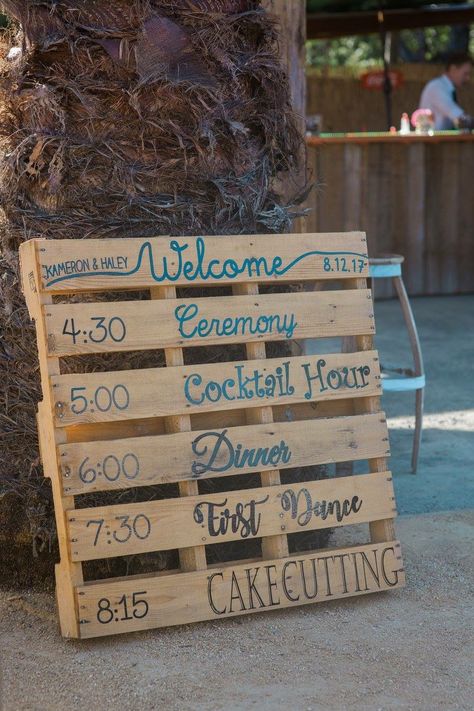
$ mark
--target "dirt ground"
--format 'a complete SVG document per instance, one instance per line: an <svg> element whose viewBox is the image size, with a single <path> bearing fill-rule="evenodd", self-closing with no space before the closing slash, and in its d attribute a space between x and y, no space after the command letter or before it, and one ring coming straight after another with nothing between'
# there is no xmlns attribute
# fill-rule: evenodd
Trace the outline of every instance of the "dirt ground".
<svg viewBox="0 0 474 711"><path fill-rule="evenodd" d="M294 707L306 711L343 711L351 709L394 711L471 711L474 692L472 681L472 631L474 623L473 602L468 590L472 567L473 512L404 517L399 524L409 582L406 590L281 612L89 642L62 642L58 635L52 598L43 594L2 593L0 599L3 670L2 687L3 711L58 711L92 709L207 711L262 709L270 711Z"/></svg>
<svg viewBox="0 0 474 711"><path fill-rule="evenodd" d="M473 707L474 690L473 677L474 580L473 575L474 507L473 484L474 439L473 344L474 336L474 296L442 299L417 299L414 304L425 353L428 376L426 430L418 477L409 475L413 403L410 395L389 394L385 400L392 432L392 459L400 516L396 528L403 547L408 583L406 590L261 615L88 642L63 642L58 633L52 595L6 590L0 591L0 708L4 711L70 711L90 709L205 711L261 709L271 711L293 707L306 711L442 711L470 711ZM379 345L383 355L390 352L390 363L408 364L395 301L378 304ZM338 531L333 541L335 545L349 543L356 534L354 528Z"/></svg>

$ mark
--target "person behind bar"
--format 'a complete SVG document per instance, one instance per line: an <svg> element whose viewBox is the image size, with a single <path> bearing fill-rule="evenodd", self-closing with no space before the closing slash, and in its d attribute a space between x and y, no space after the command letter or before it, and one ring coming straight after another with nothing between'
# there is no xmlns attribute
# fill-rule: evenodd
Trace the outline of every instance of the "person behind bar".
<svg viewBox="0 0 474 711"><path fill-rule="evenodd" d="M419 108L431 110L434 116L435 124L435 130L450 130L460 128L474 128L474 119L465 112L458 103L457 90L468 84L471 78L473 59L466 53L455 53L450 56L446 64L446 70L443 75L432 80L425 87L421 96Z"/></svg>

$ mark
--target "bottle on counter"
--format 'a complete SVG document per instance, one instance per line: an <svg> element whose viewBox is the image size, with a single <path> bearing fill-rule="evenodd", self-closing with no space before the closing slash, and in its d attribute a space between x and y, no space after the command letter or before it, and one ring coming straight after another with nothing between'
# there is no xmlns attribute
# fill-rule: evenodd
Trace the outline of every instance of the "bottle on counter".
<svg viewBox="0 0 474 711"><path fill-rule="evenodd" d="M411 132L410 121L409 117L407 113L403 113L401 119L400 131L400 135L409 135Z"/></svg>

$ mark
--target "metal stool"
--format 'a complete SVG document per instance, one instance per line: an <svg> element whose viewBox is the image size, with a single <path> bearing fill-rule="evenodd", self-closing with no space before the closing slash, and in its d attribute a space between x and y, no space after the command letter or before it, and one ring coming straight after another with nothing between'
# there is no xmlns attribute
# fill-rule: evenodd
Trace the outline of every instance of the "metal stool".
<svg viewBox="0 0 474 711"><path fill-rule="evenodd" d="M372 279L391 278L400 302L404 320L407 328L414 362L414 369L390 368L383 368L382 383L384 392L407 392L416 391L416 418L412 459L412 473L416 474L418 463L422 434L424 403L424 392L426 381L424 366L420 343L413 313L402 277L402 265L405 261L403 256L395 255L388 255L370 259L370 275ZM396 373L395 376L384 377L384 373Z"/></svg>

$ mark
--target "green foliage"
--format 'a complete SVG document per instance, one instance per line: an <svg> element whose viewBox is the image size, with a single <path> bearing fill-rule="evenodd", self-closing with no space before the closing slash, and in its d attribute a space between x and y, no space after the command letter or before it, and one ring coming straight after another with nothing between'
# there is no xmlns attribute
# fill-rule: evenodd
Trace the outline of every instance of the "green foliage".
<svg viewBox="0 0 474 711"><path fill-rule="evenodd" d="M460 27L433 27L422 30L407 30L393 34L391 62L442 62L450 51L466 51L470 49L474 54L474 32L469 33L469 29ZM315 40L308 42L308 62L310 66L317 67L329 66L333 67L344 66L361 67L382 64L382 50L380 37L376 35L346 37L333 40ZM307 0L308 12L351 12L384 9L412 9L430 4L425 0ZM464 4L466 0L449 0L451 5ZM468 4L474 4L474 0L467 0Z"/></svg>
<svg viewBox="0 0 474 711"><path fill-rule="evenodd" d="M391 59L392 63L408 62L412 63L421 62L443 62L447 54L452 51L465 51L469 49L474 55L474 31L469 32L468 28L438 27L433 27L422 30L407 30L397 33L393 33ZM375 35L345 37L333 40L312 40L307 43L307 58L309 66L317 68L326 66L335 67L343 66L360 67L379 65L383 64L383 54L381 36Z"/></svg>
<svg viewBox="0 0 474 711"><path fill-rule="evenodd" d="M307 43L307 59L309 66L317 68L327 66L333 67L344 66L364 66L373 65L378 63L382 64L382 56L381 41L379 35L371 35L367 36L355 36L332 40L312 40Z"/></svg>

